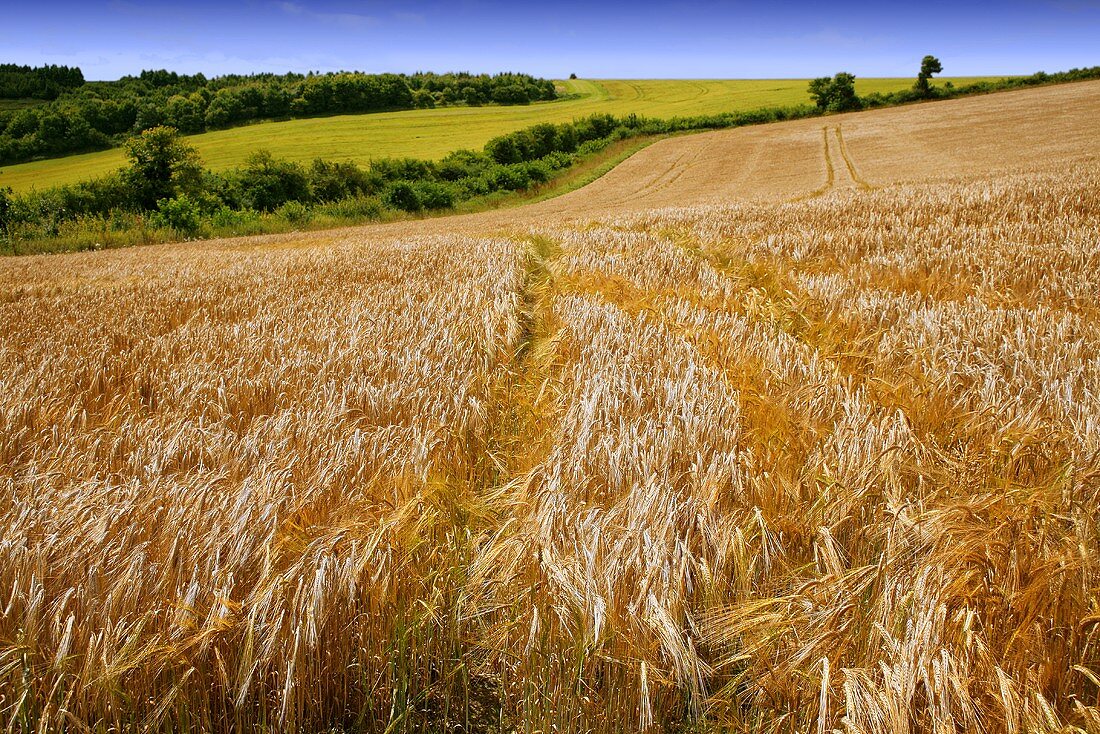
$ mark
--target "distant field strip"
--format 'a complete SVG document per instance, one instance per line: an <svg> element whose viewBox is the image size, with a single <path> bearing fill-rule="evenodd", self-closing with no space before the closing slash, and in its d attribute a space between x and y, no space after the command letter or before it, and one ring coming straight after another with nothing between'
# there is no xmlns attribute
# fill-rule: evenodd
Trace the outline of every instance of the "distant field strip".
<svg viewBox="0 0 1100 734"><path fill-rule="evenodd" d="M276 157L306 162L318 157L368 164L372 158L391 157L439 158L457 149L478 149L492 137L543 122L564 122L595 113L632 114L662 118L708 114L809 102L806 80L572 80L559 83L569 98L560 101L513 107L458 107L358 115L349 115L257 124L188 137L210 169L222 170L236 166L257 149L269 149ZM115 170L125 162L121 149L103 151L21 164L0 168L0 184L18 191L79 182ZM896 91L911 85L911 79L858 79L856 88L860 94ZM979 79L956 79L955 84Z"/></svg>

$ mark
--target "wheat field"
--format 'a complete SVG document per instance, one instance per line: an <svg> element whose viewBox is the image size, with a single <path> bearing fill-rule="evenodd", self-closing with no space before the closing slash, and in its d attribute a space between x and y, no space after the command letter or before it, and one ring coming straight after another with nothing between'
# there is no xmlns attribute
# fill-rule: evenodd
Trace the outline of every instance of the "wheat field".
<svg viewBox="0 0 1100 734"><path fill-rule="evenodd" d="M585 189L523 209L363 228L0 261L0 723L7 731L743 732L1100 732L1100 135L1100 82L664 140Z"/></svg>

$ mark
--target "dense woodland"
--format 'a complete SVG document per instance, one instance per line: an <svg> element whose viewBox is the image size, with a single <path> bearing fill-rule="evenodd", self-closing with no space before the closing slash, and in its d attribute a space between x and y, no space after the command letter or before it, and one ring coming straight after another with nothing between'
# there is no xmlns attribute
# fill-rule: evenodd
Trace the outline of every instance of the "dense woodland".
<svg viewBox="0 0 1100 734"><path fill-rule="evenodd" d="M434 107L442 105L524 104L556 98L554 82L524 74L473 75L468 73L366 74L362 73L230 75L212 78L165 71L147 71L112 82L85 82L79 69L55 66L36 68L2 64L0 68L0 99L38 99L50 101L21 109L0 110L0 165L104 148L121 143L127 136L159 126L170 126L187 135L256 121Z"/></svg>
<svg viewBox="0 0 1100 734"><path fill-rule="evenodd" d="M39 67L24 66L13 64L0 64L0 99L24 99L53 100L65 92L81 86L86 82L80 68L54 65Z"/></svg>

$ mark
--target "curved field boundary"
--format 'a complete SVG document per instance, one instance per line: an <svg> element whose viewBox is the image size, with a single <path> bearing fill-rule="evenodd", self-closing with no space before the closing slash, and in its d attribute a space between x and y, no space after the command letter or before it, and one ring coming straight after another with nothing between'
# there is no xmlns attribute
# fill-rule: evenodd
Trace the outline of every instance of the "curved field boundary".
<svg viewBox="0 0 1100 734"><path fill-rule="evenodd" d="M390 157L440 158L457 149L479 149L492 137L543 122L565 122L591 114L638 115L662 118L708 114L809 102L805 80L571 80L559 82L566 99L523 106L456 107L328 117L255 124L188 137L210 169L223 170L239 165L256 149L268 149L274 156L305 163L317 157L335 160L351 160L367 166L373 158ZM21 164L0 168L0 184L18 191L74 183L111 172L126 163L122 150L116 149ZM861 94L902 89L912 84L910 79L860 79L856 87Z"/></svg>

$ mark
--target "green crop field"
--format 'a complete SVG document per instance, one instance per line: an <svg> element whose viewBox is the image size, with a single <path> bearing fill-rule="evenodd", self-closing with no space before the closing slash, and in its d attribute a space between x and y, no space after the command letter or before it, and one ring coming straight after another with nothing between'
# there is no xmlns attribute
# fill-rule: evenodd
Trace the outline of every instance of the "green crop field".
<svg viewBox="0 0 1100 734"><path fill-rule="evenodd" d="M188 137L210 169L221 170L240 164L251 152L266 148L277 157L306 162L318 157L367 163L377 157L413 157L434 159L460 148L479 148L492 137L541 122L564 122L593 113L636 114L660 118L705 114L809 102L806 80L573 80L560 83L565 99L526 106L454 107L261 123ZM0 186L8 186L17 191L73 183L110 172L125 163L121 149L111 150L32 162L0 168ZM857 91L861 94L896 91L913 84L913 79L857 79ZM955 78L956 84L978 80Z"/></svg>

